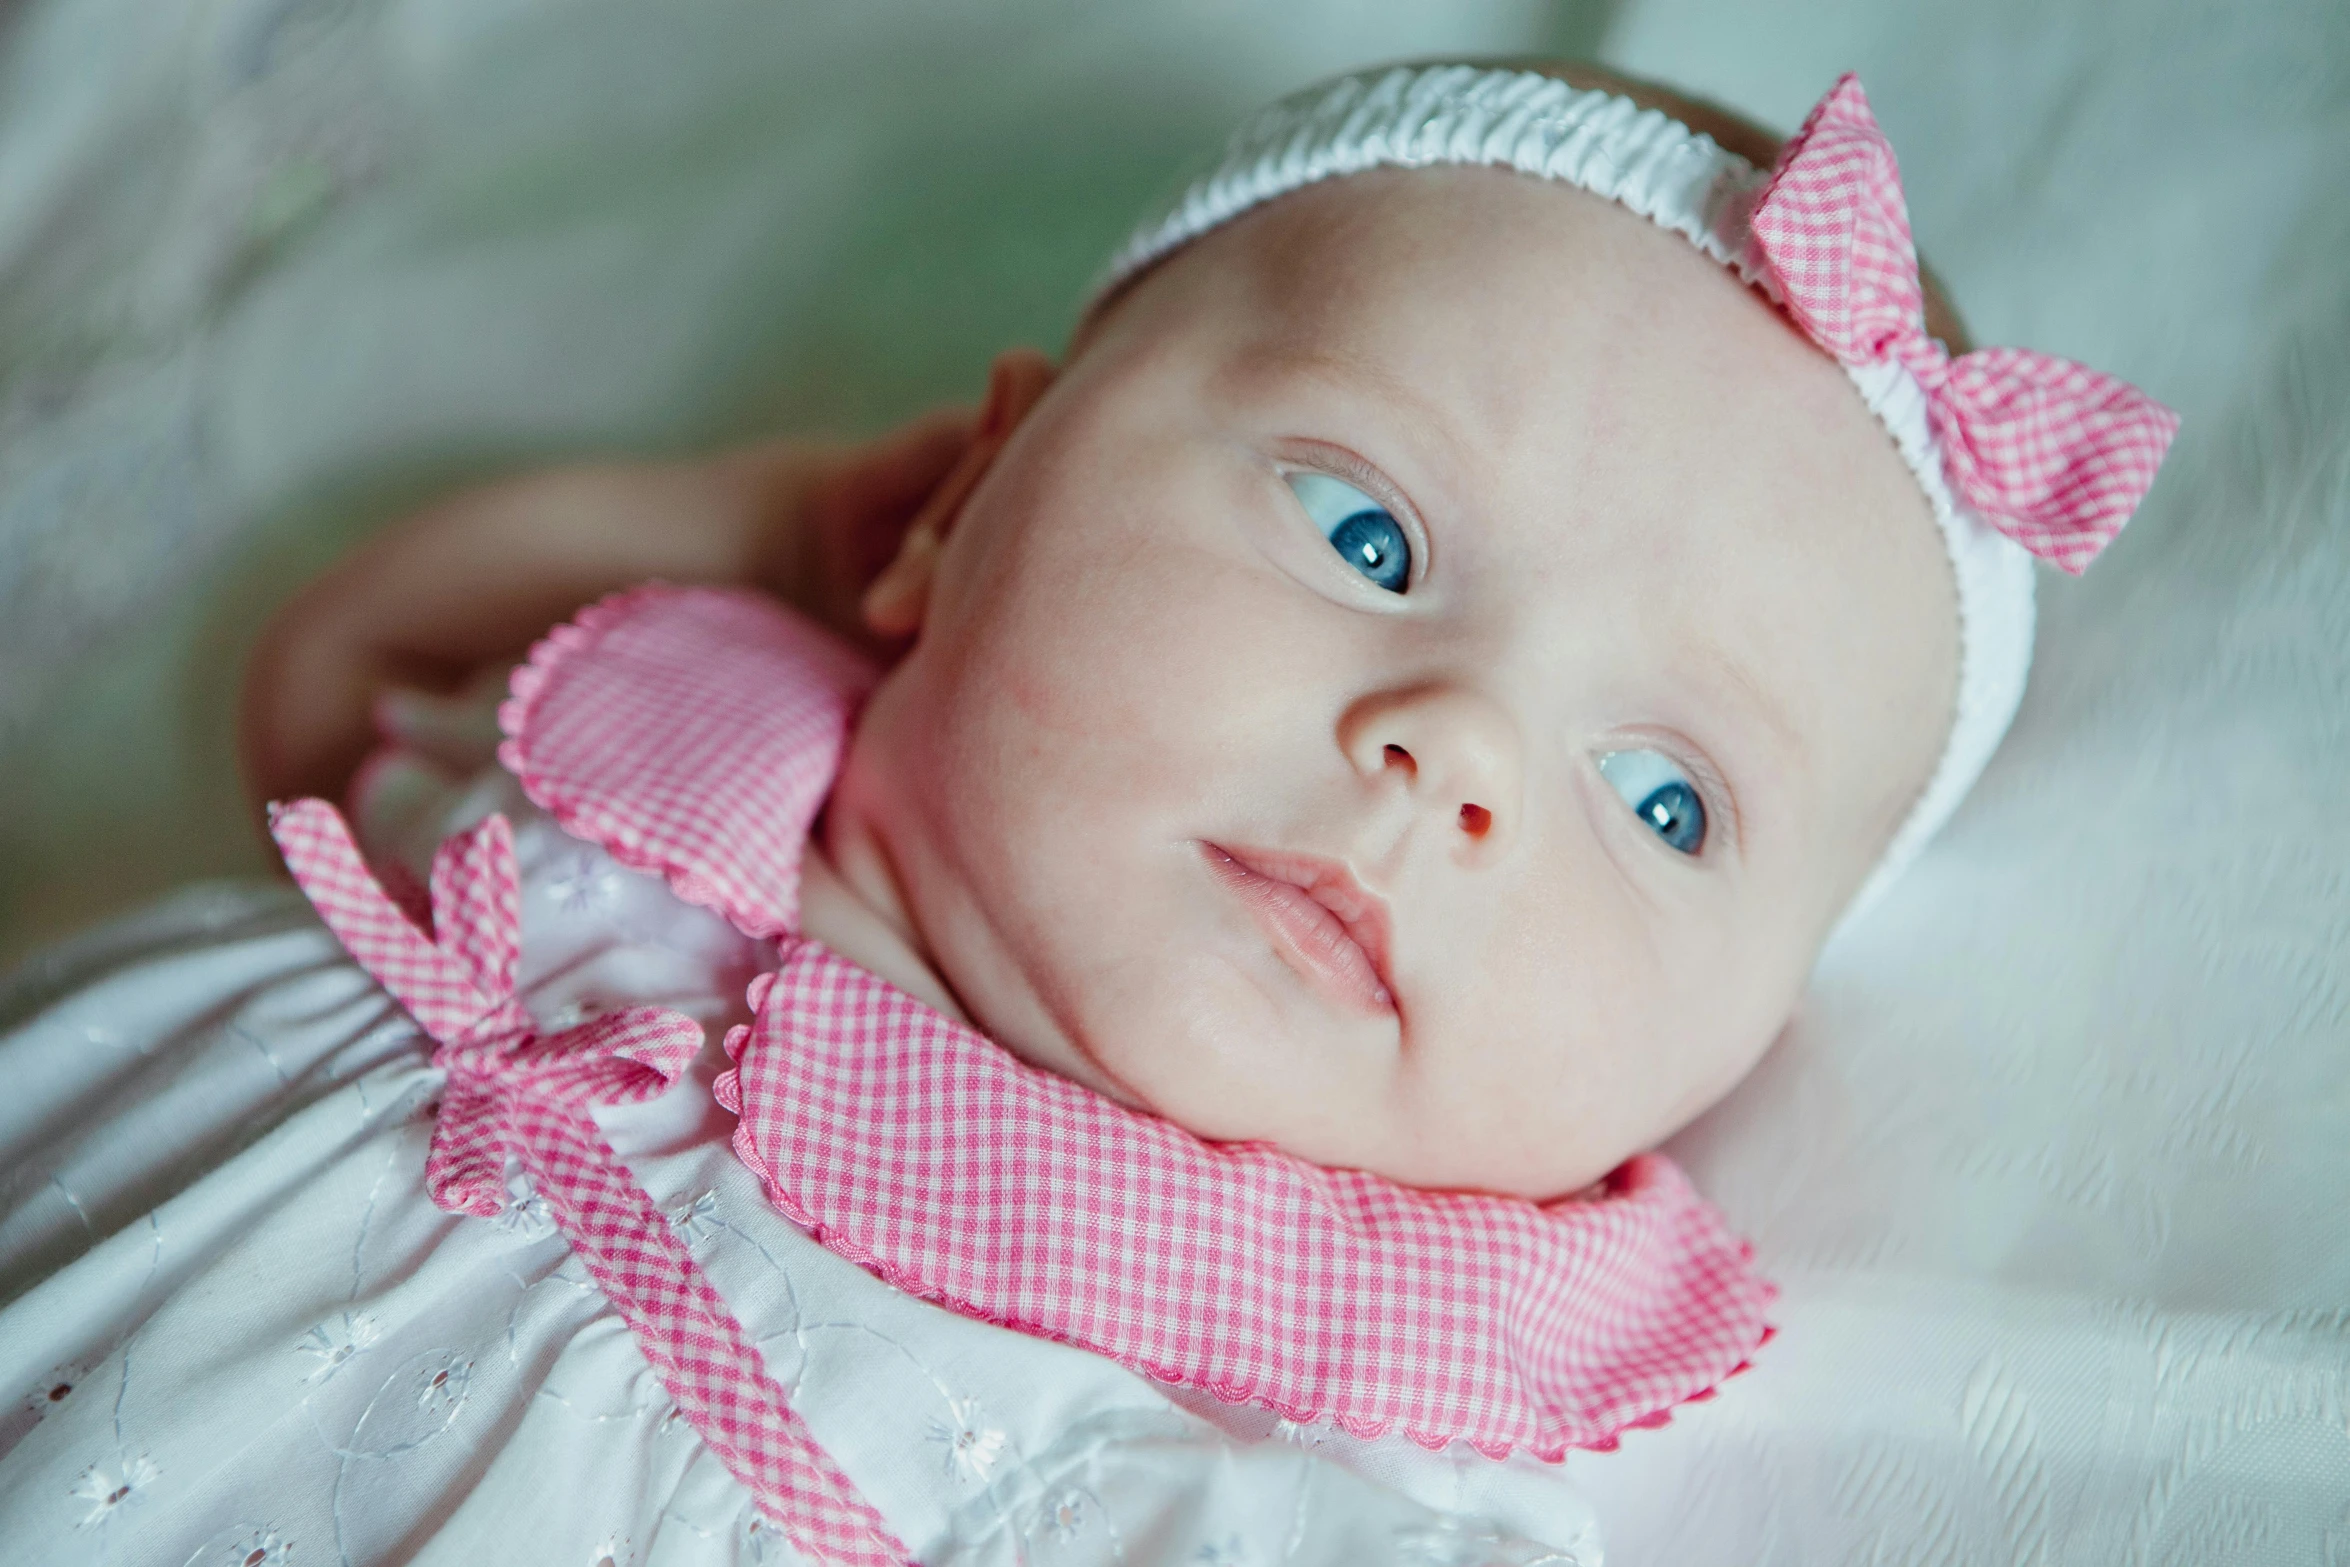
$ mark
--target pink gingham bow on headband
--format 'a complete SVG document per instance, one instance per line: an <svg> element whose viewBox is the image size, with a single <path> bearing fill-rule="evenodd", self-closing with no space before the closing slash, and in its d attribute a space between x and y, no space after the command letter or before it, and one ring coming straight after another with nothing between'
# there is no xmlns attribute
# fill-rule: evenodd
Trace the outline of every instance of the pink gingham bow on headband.
<svg viewBox="0 0 2350 1567"><path fill-rule="evenodd" d="M2020 348L1987 348L1953 358L1925 329L1922 288L1896 161L1855 75L1841 78L1784 148L1749 225L1758 259L1782 290L1786 311L1807 335L1849 367L1900 363L1925 392L1947 479L1959 499L2036 556L2077 575L2118 532L2145 494L2178 427L2178 415L2123 381L2065 359Z"/></svg>

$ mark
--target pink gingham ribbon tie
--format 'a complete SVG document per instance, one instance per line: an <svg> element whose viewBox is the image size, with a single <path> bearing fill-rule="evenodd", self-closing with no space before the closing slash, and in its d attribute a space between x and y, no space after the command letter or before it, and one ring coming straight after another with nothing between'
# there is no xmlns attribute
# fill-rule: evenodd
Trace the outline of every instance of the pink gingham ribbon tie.
<svg viewBox="0 0 2350 1567"><path fill-rule="evenodd" d="M1901 364L1924 392L1945 475L1957 498L2036 556L2077 575L2118 532L2143 498L2179 425L2178 415L2127 383L2067 359L2015 347L1985 348L1954 358L1925 328L1923 291L1896 160L1855 75L1841 78L1786 146L1750 217L1756 264L1778 284L1788 315L1811 339L1849 367Z"/></svg>
<svg viewBox="0 0 2350 1567"><path fill-rule="evenodd" d="M685 1070L702 1043L701 1025L677 1011L641 1006L608 1013L559 1031L543 1032L517 997L520 882L509 823L498 814L443 842L429 877L431 934L420 931L374 882L341 816L322 800L303 800L273 811L271 827L296 875L332 930L437 1043L431 1060L448 1074L425 1171L432 1200L446 1211L493 1218L506 1208L505 1163L517 1099L583 1114L589 1105L637 1103L656 1097Z"/></svg>
<svg viewBox="0 0 2350 1567"><path fill-rule="evenodd" d="M700 1048L704 1031L682 1012L646 1007L615 1011L562 1030L542 1031L519 1001L520 881L510 825L497 814L442 843L429 874L429 929L420 929L369 869L343 817L323 799L271 807L270 828L293 875L335 936L436 1043L432 1059L447 1075L424 1172L428 1192L442 1209L487 1218L505 1210L507 1156L515 1155L589 1274L617 1310L682 1413L804 1557L845 1567L886 1567L909 1560L908 1552L789 1405L731 1311L598 1128L589 1107L654 1099L682 1075Z"/></svg>

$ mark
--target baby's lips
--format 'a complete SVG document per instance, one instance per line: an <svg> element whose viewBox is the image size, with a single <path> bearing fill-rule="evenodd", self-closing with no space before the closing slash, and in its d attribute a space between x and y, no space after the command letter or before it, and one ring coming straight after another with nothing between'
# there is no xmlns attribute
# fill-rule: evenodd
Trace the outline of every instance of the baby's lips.
<svg viewBox="0 0 2350 1567"><path fill-rule="evenodd" d="M1239 894L1306 976L1347 1001L1367 1003L1376 1011L1392 1014L1396 1004L1389 978L1389 938L1384 904L1360 884L1342 863L1312 855L1203 842L1202 847L1216 874Z"/></svg>

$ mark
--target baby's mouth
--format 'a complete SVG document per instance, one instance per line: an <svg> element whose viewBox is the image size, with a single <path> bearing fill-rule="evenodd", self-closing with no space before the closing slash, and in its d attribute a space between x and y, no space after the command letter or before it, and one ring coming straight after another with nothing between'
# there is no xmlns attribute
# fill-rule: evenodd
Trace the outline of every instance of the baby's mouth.
<svg viewBox="0 0 2350 1567"><path fill-rule="evenodd" d="M1344 865L1313 856L1201 842L1202 853L1213 873L1241 897L1282 958L1325 995L1348 1008L1383 1017L1395 1016L1396 1006L1388 981L1389 929L1384 903L1362 886Z"/></svg>

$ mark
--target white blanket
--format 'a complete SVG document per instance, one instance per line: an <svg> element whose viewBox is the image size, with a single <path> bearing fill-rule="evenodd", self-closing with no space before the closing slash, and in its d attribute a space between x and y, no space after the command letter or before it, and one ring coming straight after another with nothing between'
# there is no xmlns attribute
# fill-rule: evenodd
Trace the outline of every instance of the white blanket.
<svg viewBox="0 0 2350 1567"><path fill-rule="evenodd" d="M1749 1084L1674 1147L1788 1286L1780 1337L1722 1398L1568 1468L1595 1497L1616 1563L2350 1561L2350 744L2350 14L2335 0L1753 4L1740 0L1626 0L1607 14L1602 55L1790 124L1840 68L1857 66L1902 157L1921 239L1982 340L2028 342L2126 374L2186 414L2185 434L2145 513L2084 583L2046 582L2039 672L2014 736L1944 841L1824 965L1804 1017ZM657 28L622 0L47 0L15 24L0 101L0 427L0 877L6 946L197 871L257 865L238 830L224 709L241 628L328 548L469 468L568 448L701 442L774 422L863 423L966 389L1002 340L1055 335L1084 276L1146 193L1249 103L1318 71L1396 54L1541 48L1594 31L1513 5L1077 6L1042 0L989 10L679 0Z"/></svg>

